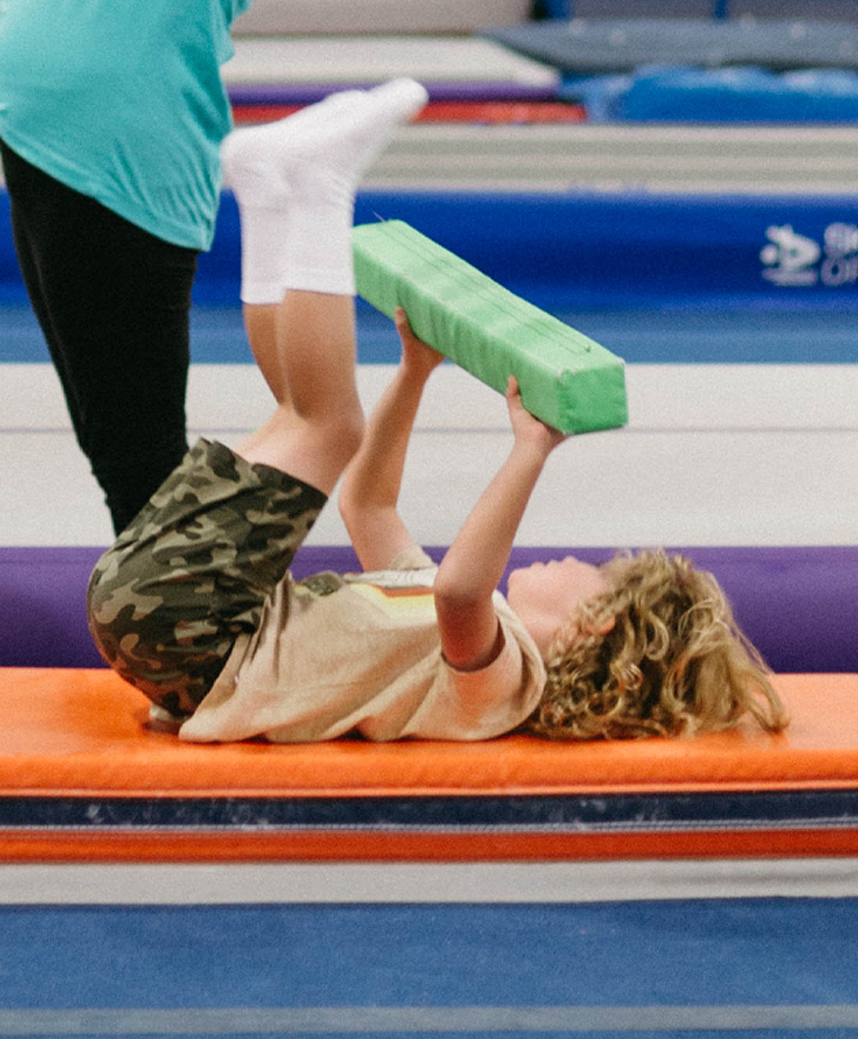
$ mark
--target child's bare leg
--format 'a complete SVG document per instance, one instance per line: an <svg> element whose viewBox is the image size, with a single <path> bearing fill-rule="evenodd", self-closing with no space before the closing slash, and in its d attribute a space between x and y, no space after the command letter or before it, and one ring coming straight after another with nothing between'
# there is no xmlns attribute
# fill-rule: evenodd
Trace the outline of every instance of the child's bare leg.
<svg viewBox="0 0 858 1039"><path fill-rule="evenodd" d="M243 307L245 329L256 362L277 402L281 404L288 404L288 395L277 342L277 320L278 304L253 304L245 303Z"/></svg>
<svg viewBox="0 0 858 1039"><path fill-rule="evenodd" d="M361 174L389 140L397 124L410 118L425 104L426 92L412 80L399 80L371 91L339 94L280 123L233 134L224 145L226 175L238 198L242 221L242 296L252 349L279 405L272 419L236 448L247 460L280 468L329 494L360 441L363 418L355 383L354 278L351 237L354 196Z"/></svg>
<svg viewBox="0 0 858 1039"><path fill-rule="evenodd" d="M330 495L342 471L359 446L363 429L363 414L355 383L354 304L351 296L288 289L277 315L277 338L286 344L288 360L284 397L269 420L236 447L236 452L252 463L261 463L282 470Z"/></svg>

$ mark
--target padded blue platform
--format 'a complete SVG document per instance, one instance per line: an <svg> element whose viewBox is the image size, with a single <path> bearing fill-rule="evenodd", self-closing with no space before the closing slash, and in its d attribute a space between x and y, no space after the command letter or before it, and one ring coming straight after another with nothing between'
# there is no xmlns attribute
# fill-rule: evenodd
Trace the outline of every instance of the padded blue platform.
<svg viewBox="0 0 858 1039"><path fill-rule="evenodd" d="M357 224L380 219L402 219L518 295L599 339L596 328L585 327L573 314L588 310L714 311L716 322L732 312L821 311L831 313L832 328L816 345L805 342L797 353L776 346L762 354L752 341L736 352L745 361L852 363L855 359L851 312L858 310L858 253L851 234L833 252L826 243L826 230L833 225L848 229L856 224L855 196L729 195L650 195L644 192L600 193L583 190L553 194L365 191L358 196L355 217ZM193 298L199 305L237 306L239 285L240 241L238 211L231 194L223 195L212 252L201 256ZM26 298L12 247L7 194L0 190L0 304L25 304ZM771 250L770 229L784 226L814 243L795 263L786 251ZM624 344L621 352L627 361L680 359L658 354L643 356ZM27 360L20 354L3 356L9 340L0 331L0 359ZM782 268L793 277L790 283L771 277ZM737 357L722 353L712 359L727 362Z"/></svg>
<svg viewBox="0 0 858 1039"><path fill-rule="evenodd" d="M858 547L828 547L703 547L686 549L699 566L715 573L731 600L740 623L776 672L858 672ZM0 547L0 666L95 667L102 663L90 640L84 613L85 584L101 549L78 547L24 548ZM293 571L299 577L327 568L341 571L358 568L350 547L304 546L294 562ZM514 548L510 567L572 551L583 559L599 562L611 556L611 548L559 549ZM429 550L438 560L444 549Z"/></svg>
<svg viewBox="0 0 858 1039"><path fill-rule="evenodd" d="M600 19L547 20L488 30L482 35L526 56L554 66L567 74L626 72L646 64L686 64L712 68L737 64L759 65L772 69L825 68L855 68L858 64L858 25L847 22L804 20L731 21L685 18L681 19Z"/></svg>
<svg viewBox="0 0 858 1039"><path fill-rule="evenodd" d="M366 191L358 196L354 222L367 223L380 219L401 219L518 295L552 313L590 309L713 309L720 314L732 310L826 310L838 315L858 308L858 253L851 239L844 245L846 263L825 245L826 231L831 225L850 226L856 223L855 196L741 195L667 195L627 192L608 194L584 190L553 194ZM199 302L235 302L238 295L239 230L235 201L225 194L219 217L214 250L201 258L195 296ZM761 254L770 243L769 228L785 226L818 245L812 260L798 265L802 277L786 284L769 276L789 262L787 255ZM855 361L854 345L839 358L844 363Z"/></svg>
<svg viewBox="0 0 858 1039"><path fill-rule="evenodd" d="M631 74L577 78L564 84L560 96L584 104L591 122L636 121L683 123L858 123L858 73L840 69L813 69L777 73L758 67L727 67L719 69L667 66L648 66Z"/></svg>

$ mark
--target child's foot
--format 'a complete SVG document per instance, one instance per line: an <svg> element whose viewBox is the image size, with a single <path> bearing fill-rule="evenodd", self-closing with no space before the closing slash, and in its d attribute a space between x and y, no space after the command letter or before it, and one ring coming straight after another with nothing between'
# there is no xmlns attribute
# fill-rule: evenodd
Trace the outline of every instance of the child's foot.
<svg viewBox="0 0 858 1039"><path fill-rule="evenodd" d="M232 131L223 142L221 150L221 161L225 186L230 187L237 196L261 205L265 203L265 193L274 194L274 201L281 201L282 190L276 170L281 164L280 153L289 150L292 138L300 138L303 132L311 135L334 118L337 109L350 106L363 96L363 91L353 90L334 93L317 103L309 105L278 121Z"/></svg>
<svg viewBox="0 0 858 1039"><path fill-rule="evenodd" d="M151 702L149 709L149 719L148 728L153 731L177 734L187 717L175 715L163 707Z"/></svg>
<svg viewBox="0 0 858 1039"><path fill-rule="evenodd" d="M235 132L225 140L222 156L225 178L241 202L267 208L280 208L291 195L309 192L314 195L330 192L339 197L353 195L362 174L388 143L398 125L414 117L429 99L425 88L412 79L396 79L371 90L340 92L277 123Z"/></svg>
<svg viewBox="0 0 858 1039"><path fill-rule="evenodd" d="M415 116L427 101L427 91L414 80L398 79L368 91L350 91L336 94L280 122L231 134L224 143L223 161L226 180L236 194L242 218L242 300L251 304L279 302L286 288L326 293L353 295L355 290L351 238L354 198L362 174L387 144L398 125Z"/></svg>

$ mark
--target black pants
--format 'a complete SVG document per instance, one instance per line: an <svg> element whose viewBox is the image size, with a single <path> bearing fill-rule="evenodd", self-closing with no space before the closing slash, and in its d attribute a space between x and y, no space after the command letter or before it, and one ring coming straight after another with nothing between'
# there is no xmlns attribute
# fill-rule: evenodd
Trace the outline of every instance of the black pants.
<svg viewBox="0 0 858 1039"><path fill-rule="evenodd" d="M185 397L189 359L189 313L198 252L167 243L122 218L89 197L68 188L25 161L0 141L17 254L27 291L61 381L76 437L103 489L116 533L125 527L180 461L187 450Z"/></svg>

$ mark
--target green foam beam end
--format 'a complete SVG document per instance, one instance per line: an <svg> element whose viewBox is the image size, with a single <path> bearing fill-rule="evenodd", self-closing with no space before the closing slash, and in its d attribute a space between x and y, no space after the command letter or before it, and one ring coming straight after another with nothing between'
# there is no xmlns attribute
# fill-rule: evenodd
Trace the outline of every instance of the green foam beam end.
<svg viewBox="0 0 858 1039"><path fill-rule="evenodd" d="M403 306L416 335L495 390L504 393L510 374L517 378L524 406L547 424L568 434L621 427L628 420L624 361L589 338L507 290L469 264L403 222L394 220L355 226L353 236L357 291L365 300L392 319L397 306Z"/></svg>

